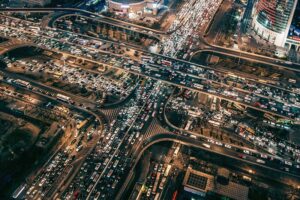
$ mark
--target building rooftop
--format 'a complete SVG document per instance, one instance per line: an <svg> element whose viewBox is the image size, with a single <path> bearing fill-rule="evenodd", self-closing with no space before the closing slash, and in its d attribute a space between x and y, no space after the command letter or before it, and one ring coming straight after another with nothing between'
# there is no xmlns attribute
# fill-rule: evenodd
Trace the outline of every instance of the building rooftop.
<svg viewBox="0 0 300 200"><path fill-rule="evenodd" d="M212 189L213 185L214 177L208 174L203 173L199 171L193 169L189 167L184 178L183 184L184 186L195 190L196 191L205 192Z"/></svg>
<svg viewBox="0 0 300 200"><path fill-rule="evenodd" d="M203 196L208 192L211 192L215 194L231 198L231 199L242 200L247 200L248 196L249 188L245 186L229 181L227 185L217 183L214 176L195 170L190 167L189 167L185 175L183 182L184 187L185 191L198 195ZM230 172L226 169L222 169L218 171L222 174L223 173L227 174Z"/></svg>
<svg viewBox="0 0 300 200"><path fill-rule="evenodd" d="M248 196L249 188L245 186L232 182L229 181L228 185L216 184L215 187L213 191L214 192L220 195L232 198L232 199L243 200L247 200L248 198Z"/></svg>
<svg viewBox="0 0 300 200"><path fill-rule="evenodd" d="M113 2L125 4L130 4L143 2L145 0L111 0L111 2Z"/></svg>

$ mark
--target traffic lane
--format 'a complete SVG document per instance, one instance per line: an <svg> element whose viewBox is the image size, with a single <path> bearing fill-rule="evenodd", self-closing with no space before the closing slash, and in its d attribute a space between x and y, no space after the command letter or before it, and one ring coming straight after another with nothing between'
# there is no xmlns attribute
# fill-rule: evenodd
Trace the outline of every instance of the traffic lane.
<svg viewBox="0 0 300 200"><path fill-rule="evenodd" d="M265 112L269 112L273 114L275 114L275 113L265 110L255 107L251 105L246 104L248 105L246 106L249 106L255 109L261 110ZM276 113L279 117L283 117L283 115L280 115L279 113L279 115ZM84 58L82 59L89 60L85 58ZM227 96L225 99L227 99L228 100ZM73 56L71 55L70 55L68 56ZM42 46L41 48L43 48ZM223 96L222 98L224 98ZM284 117L286 117L285 115ZM65 53L66 53L66 52L65 51Z"/></svg>
<svg viewBox="0 0 300 200"><path fill-rule="evenodd" d="M193 146L211 152L213 152L242 161L251 164L270 170L284 174L288 175L289 176L298 178L300 181L300 175L299 170L292 168L291 168L289 172L286 172L278 169L282 168L282 164L275 159L268 161L266 159L266 164L261 164L256 162L257 158L253 156L234 151L232 150L236 150L234 148L230 149L218 147L214 146L216 145L211 145L212 149L204 147L202 142L189 137L185 137L177 134L160 134L147 139L143 144L143 149L148 145L158 140L165 141L175 141L179 143L181 143L188 146ZM242 155L245 155L244 159L239 157Z"/></svg>
<svg viewBox="0 0 300 200"><path fill-rule="evenodd" d="M239 160L224 156L218 154L213 152L202 151L197 148L195 151L196 157L200 156L199 157L200 159L205 160L230 169L233 171L238 171L247 174L247 176L254 177L252 178L256 181L260 182L259 179L262 179L262 182L267 182L275 186L275 185L281 188L286 187L284 188L296 187L300 184L299 179L298 177L292 177L285 174L263 168L256 165L247 163L242 160ZM273 178L276 177L275 179Z"/></svg>
<svg viewBox="0 0 300 200"><path fill-rule="evenodd" d="M42 84L31 79L18 74L12 73L2 70L1 70L3 73L9 77L16 79L19 79L27 81L33 86L39 88L40 88L44 91L48 91L49 93L45 95L49 97L50 96L55 99L56 99L54 96L55 94L60 93L65 94L71 97L76 103L74 104L75 106L78 105L78 106L78 107L87 108L93 109L97 107L96 106L94 102L88 99L75 95L72 94L59 89ZM79 106L79 105L83 105L81 106ZM33 90L28 90L31 91ZM61 102L60 100L59 102Z"/></svg>
<svg viewBox="0 0 300 200"><path fill-rule="evenodd" d="M277 67L283 68L288 70L300 72L299 65L299 64L292 63L288 64L281 60L275 58L271 58L263 56L257 55L253 55L250 53L246 53L242 51L235 51L230 49L218 47L219 46L211 46L211 48L206 50L205 49L201 51L208 51L222 53L226 55L232 56L239 57L250 60L251 61L258 61L265 64L269 64L273 65Z"/></svg>

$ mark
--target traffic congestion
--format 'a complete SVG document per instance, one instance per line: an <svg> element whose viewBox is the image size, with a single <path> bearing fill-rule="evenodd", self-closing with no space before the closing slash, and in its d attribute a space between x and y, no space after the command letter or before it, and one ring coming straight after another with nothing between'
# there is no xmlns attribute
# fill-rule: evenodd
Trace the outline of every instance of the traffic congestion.
<svg viewBox="0 0 300 200"><path fill-rule="evenodd" d="M119 56L113 57L111 54L108 59L111 60L110 64L116 67L132 71L137 73L144 72L143 68L149 68L145 71L150 71L149 75L181 86L192 87L196 90L212 94L216 94L228 100L243 104L262 111L267 111L271 113L275 113L279 116L283 116L297 120L299 112L298 104L299 98L297 93L294 88L290 96L280 99L280 95L284 96L285 89L281 89L278 87L269 85L264 87L266 91L264 93L260 86L265 84L255 80L256 85L248 83L249 79L244 81L233 75L236 81L243 81L244 85L242 88L235 87L232 89L229 88L233 87L223 83L223 78L216 75L215 71L197 66L184 61L176 60L170 58L158 57L158 59L146 56L141 56L141 59L146 60L148 65L143 64L136 58L132 60L126 56ZM54 31L43 32L43 34L51 34L42 40L39 33L38 38L33 40L31 37L38 37L32 35L32 32L28 33L28 37L32 40L37 42L50 49L55 49L68 52L73 48L70 44L66 43L61 44L60 39L51 39L56 36L61 37L62 34L55 33ZM77 45L77 53L86 56L86 59L92 58L101 61L100 54L96 54L97 50L93 49L89 51L81 45ZM152 63L161 70L156 74L156 69L152 70ZM260 88L253 94L253 88ZM286 98L287 102L281 100ZM74 35L74 33L65 33L68 34ZM274 88L274 92L271 91L272 87ZM142 74L147 76L146 72ZM172 70L173 67L176 70Z"/></svg>
<svg viewBox="0 0 300 200"><path fill-rule="evenodd" d="M247 181L253 180L243 173L254 175L256 169L258 177L273 185L293 185L298 184L300 164L300 147L297 142L297 134L300 123L300 90L299 85L293 76L287 73L283 80L276 81L261 75L255 77L242 72L238 73L213 64L214 56L207 56L207 62L200 64L187 61L196 48L194 42L200 39L223 3L221 0L209 1L195 0L181 2L173 14L170 29L166 32L158 30L149 32L148 28L132 25L128 22L104 20L106 24L112 23L112 27L103 27L100 23L101 15L83 14L70 11L59 16L54 10L49 16L41 15L43 19L27 20L26 15L14 15L10 13L0 13L0 56L0 82L7 87L0 87L0 96L5 103L0 108L0 115L8 110L19 118L29 119L30 107L17 100L10 104L11 98L21 99L41 108L38 112L55 112L51 116L57 117L59 132L40 160L35 161L31 174L22 179L23 183L16 189L12 197L37 200L48 199L60 200L87 199L131 199L155 200L171 198L175 200L186 187L183 183L183 173L187 173L192 162L197 167L197 156L217 162L219 166L232 167ZM149 50L147 40L159 36L156 54ZM44 147L50 140L45 133L40 133L36 144ZM33 121L38 124L43 120L48 132L54 125L47 124L47 117L37 118ZM202 171L216 175L218 168L216 164L212 169ZM269 174L278 174L278 180L274 181L269 178ZM55 18L42 25L47 17L51 18L54 12ZM219 156L233 163L224 163ZM140 48L137 44L142 41L144 46ZM283 182L287 177L291 180L287 183ZM258 174L265 170L267 174Z"/></svg>

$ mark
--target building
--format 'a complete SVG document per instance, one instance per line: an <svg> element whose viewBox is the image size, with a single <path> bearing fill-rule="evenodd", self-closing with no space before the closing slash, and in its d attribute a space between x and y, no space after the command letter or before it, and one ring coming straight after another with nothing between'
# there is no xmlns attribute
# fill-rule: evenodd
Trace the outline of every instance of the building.
<svg viewBox="0 0 300 200"><path fill-rule="evenodd" d="M162 4L163 1L161 0L109 0L108 3L108 7L110 11L111 12L112 12L120 14L129 14L131 13L140 15L146 12L151 13L155 15L157 14L158 7Z"/></svg>
<svg viewBox="0 0 300 200"><path fill-rule="evenodd" d="M31 7L35 6L44 7L46 5L51 3L51 0L11 0L10 3L10 4L14 5L15 4L20 4L25 5Z"/></svg>
<svg viewBox="0 0 300 200"><path fill-rule="evenodd" d="M297 4L297 0L258 0L254 5L252 16L253 20L252 21L252 27L256 34L260 36L267 41L277 46L284 47L290 26L295 10Z"/></svg>
<svg viewBox="0 0 300 200"><path fill-rule="evenodd" d="M294 14L294 16L291 24L289 28L289 33L287 37L286 46L289 50L291 48L299 52L300 52L300 1L298 1Z"/></svg>
<svg viewBox="0 0 300 200"><path fill-rule="evenodd" d="M247 187L231 181L229 181L228 177L230 172L222 167L218 172L218 176L216 177L196 170L189 166L184 178L183 183L184 189L184 193L182 199L211 199L212 197L229 198L231 199L246 200L248 199L249 188Z"/></svg>

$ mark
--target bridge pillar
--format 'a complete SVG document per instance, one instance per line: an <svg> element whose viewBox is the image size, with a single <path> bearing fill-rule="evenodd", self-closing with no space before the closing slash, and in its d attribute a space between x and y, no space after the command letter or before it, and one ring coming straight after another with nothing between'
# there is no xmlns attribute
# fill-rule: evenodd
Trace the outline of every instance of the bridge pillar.
<svg viewBox="0 0 300 200"><path fill-rule="evenodd" d="M288 43L286 43L285 46L285 48L289 51L291 47L292 46Z"/></svg>
<svg viewBox="0 0 300 200"><path fill-rule="evenodd" d="M141 34L140 33L136 33L135 36L135 41L140 41L141 37Z"/></svg>
<svg viewBox="0 0 300 200"><path fill-rule="evenodd" d="M103 29L103 24L101 23L99 23L99 32L102 36L103 35L103 31L104 27Z"/></svg>
<svg viewBox="0 0 300 200"><path fill-rule="evenodd" d="M116 29L117 31L116 27L111 27L112 29L113 34L113 38L117 37L116 36Z"/></svg>
<svg viewBox="0 0 300 200"><path fill-rule="evenodd" d="M127 40L126 38L127 41L131 39L130 38L132 37L132 31L130 30L126 30Z"/></svg>
<svg viewBox="0 0 300 200"><path fill-rule="evenodd" d="M105 29L105 33L104 33L106 37L109 37L109 26L106 24L104 25Z"/></svg>
<svg viewBox="0 0 300 200"><path fill-rule="evenodd" d="M117 27L117 32L119 36L118 39L121 40L122 40L122 32L121 28Z"/></svg>

